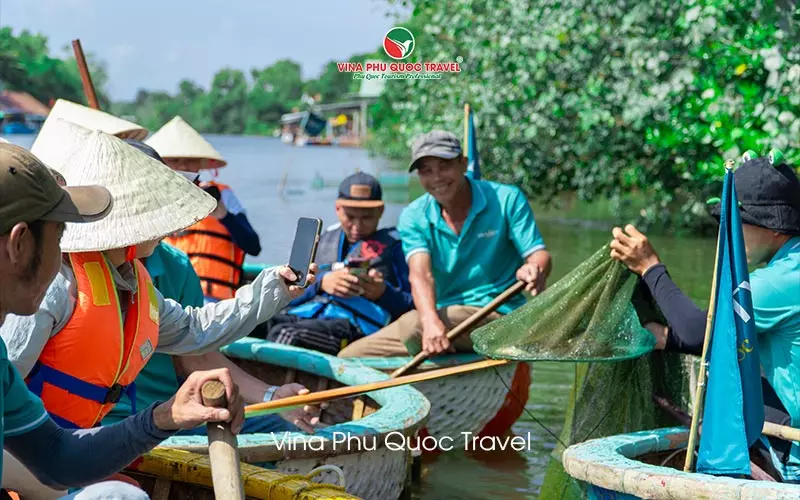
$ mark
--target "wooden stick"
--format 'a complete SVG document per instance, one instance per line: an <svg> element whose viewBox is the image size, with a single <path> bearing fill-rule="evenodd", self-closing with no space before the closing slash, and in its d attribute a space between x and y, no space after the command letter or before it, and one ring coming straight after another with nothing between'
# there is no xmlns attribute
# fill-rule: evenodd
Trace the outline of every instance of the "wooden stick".
<svg viewBox="0 0 800 500"><path fill-rule="evenodd" d="M236 437L231 432L230 423L225 422L207 423L207 431L209 446L209 460L211 465L212 479L215 497L218 500L245 500L244 489L242 484L238 449ZM220 381L207 381L202 387L201 392L203 404L210 407L223 407L227 406L225 387Z"/></svg>
<svg viewBox="0 0 800 500"><path fill-rule="evenodd" d="M354 386L350 386L283 398L273 401L249 405L245 407L245 417L248 418L269 413L273 413L307 405L313 405L342 398L355 396L387 388L400 386L483 369L508 364L509 360L483 360L481 361L404 376L386 380Z"/></svg>
<svg viewBox="0 0 800 500"><path fill-rule="evenodd" d="M457 338L481 321L516 294L523 290L526 285L524 281L518 281L498 296L491 302L476 312L466 320L455 327L447 334L447 338L451 343ZM419 353L409 362L396 370L391 374L391 378L395 378L403 375L410 370L414 369L430 356L423 351Z"/></svg>
<svg viewBox="0 0 800 500"><path fill-rule="evenodd" d="M690 425L692 418L681 409L676 406L670 401L663 397L653 394L652 398L657 405L669 413L684 425ZM776 479L774 478L752 461L750 461L751 475L755 480L776 482ZM700 426L699 427L699 431L701 431Z"/></svg>
<svg viewBox="0 0 800 500"><path fill-rule="evenodd" d="M763 427L762 434L790 441L800 442L800 429L799 429L770 422L765 422Z"/></svg>
<svg viewBox="0 0 800 500"><path fill-rule="evenodd" d="M720 240L722 236L720 227L718 234L714 263L715 269L713 276L710 297L710 301L706 323L705 335L700 365L698 370L697 385L697 389L693 403L693 411L692 420L690 426L690 433L684 467L684 472L691 472L694 465L694 453L698 432L698 427L701 416L703 404L702 403L705 395L707 364L707 358L716 304L718 264Z"/></svg>
<svg viewBox="0 0 800 500"><path fill-rule="evenodd" d="M100 109L96 94L86 60L79 39L72 40L73 49L81 78L83 86L84 92L87 98L90 107L96 109Z"/></svg>
<svg viewBox="0 0 800 500"><path fill-rule="evenodd" d="M468 158L469 150L469 118L470 106L467 102L464 106L464 141L463 156Z"/></svg>

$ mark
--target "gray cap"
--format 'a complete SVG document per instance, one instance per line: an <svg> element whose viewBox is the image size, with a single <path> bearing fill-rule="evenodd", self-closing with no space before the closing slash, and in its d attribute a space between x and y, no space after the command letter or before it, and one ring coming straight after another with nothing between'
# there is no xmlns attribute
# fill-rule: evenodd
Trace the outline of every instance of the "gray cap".
<svg viewBox="0 0 800 500"><path fill-rule="evenodd" d="M416 138L411 148L412 156L409 166L409 171L413 171L416 167L415 163L421 158L427 156L431 156L446 159L453 159L462 155L461 143L455 134L442 130L434 130Z"/></svg>

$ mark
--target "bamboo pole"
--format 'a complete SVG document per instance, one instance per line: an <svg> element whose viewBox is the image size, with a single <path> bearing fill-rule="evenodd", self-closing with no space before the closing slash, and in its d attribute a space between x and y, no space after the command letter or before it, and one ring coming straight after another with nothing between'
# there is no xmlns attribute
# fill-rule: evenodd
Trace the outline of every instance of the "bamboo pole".
<svg viewBox="0 0 800 500"><path fill-rule="evenodd" d="M469 120L470 106L468 102L464 106L464 138L463 145L464 143L463 154L464 157L468 157L469 151Z"/></svg>
<svg viewBox="0 0 800 500"><path fill-rule="evenodd" d="M349 386L279 399L274 401L249 405L245 407L245 417L248 418L266 414L276 413L294 408L317 404L338 399L355 396L379 390L394 387L455 375L507 364L509 360L483 360L481 361L409 375L361 385Z"/></svg>
<svg viewBox="0 0 800 500"><path fill-rule="evenodd" d="M81 44L79 39L72 40L72 46L82 82L84 91L90 107L96 109L100 109L91 77Z"/></svg>
<svg viewBox="0 0 800 500"><path fill-rule="evenodd" d="M707 358L716 306L719 249L722 236L720 227L717 240L714 263L715 270L713 275L708 313L706 321L706 326L701 361L698 371L697 384L697 388L693 404L693 412L689 438L684 466L684 472L691 472L694 465L694 453L698 432L698 427L701 417L706 384L707 367L708 363ZM725 162L727 167L732 164L732 159Z"/></svg>
<svg viewBox="0 0 800 500"><path fill-rule="evenodd" d="M245 500L244 489L242 483L237 441L230 428L230 422L208 422L207 427L209 460L211 465L212 480L215 498L219 500ZM201 389L201 393L204 406L220 408L227 406L225 387L220 381L214 380L204 383Z"/></svg>
<svg viewBox="0 0 800 500"><path fill-rule="evenodd" d="M526 285L524 281L516 281L515 283L498 296L491 302L476 312L464 321L456 326L447 334L447 338L451 343L466 332L507 301L512 297L523 290ZM423 351L419 353L409 362L396 370L391 374L391 378L396 378L417 367L429 357L429 354Z"/></svg>

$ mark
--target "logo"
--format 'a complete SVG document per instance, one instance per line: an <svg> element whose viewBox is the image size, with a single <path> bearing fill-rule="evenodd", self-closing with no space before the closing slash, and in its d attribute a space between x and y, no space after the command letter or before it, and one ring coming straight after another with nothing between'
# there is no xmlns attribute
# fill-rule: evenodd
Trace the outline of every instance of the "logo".
<svg viewBox="0 0 800 500"><path fill-rule="evenodd" d="M146 360L154 351L153 345L148 338L140 347L140 352L142 360Z"/></svg>
<svg viewBox="0 0 800 500"><path fill-rule="evenodd" d="M401 27L394 27L387 32L383 40L383 46L384 50L389 57L396 60L401 60L405 59L411 55L415 47L415 40L413 35L408 29Z"/></svg>

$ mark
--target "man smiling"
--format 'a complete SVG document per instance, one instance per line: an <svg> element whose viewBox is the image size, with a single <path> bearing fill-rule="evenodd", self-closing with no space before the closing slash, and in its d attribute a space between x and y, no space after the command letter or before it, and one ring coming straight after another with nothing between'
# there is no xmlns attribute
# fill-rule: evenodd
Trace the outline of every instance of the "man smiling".
<svg viewBox="0 0 800 500"><path fill-rule="evenodd" d="M417 171L425 194L410 204L401 215L398 227L409 268L413 299L416 308L381 330L350 345L339 353L341 357L404 356L422 351L432 354L455 350L470 351L473 345L466 334L451 344L446 337L447 332L487 304L517 280L524 281L529 292L535 295L542 292L551 269L551 257L537 228L532 210L520 189L514 186L467 178L465 174L467 165L459 140L452 133L435 130L417 138L413 145L409 171ZM524 304L524 296L517 296L486 318L484 324Z"/></svg>

